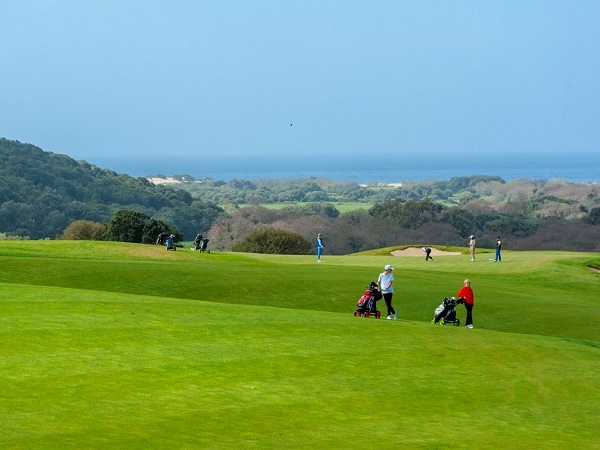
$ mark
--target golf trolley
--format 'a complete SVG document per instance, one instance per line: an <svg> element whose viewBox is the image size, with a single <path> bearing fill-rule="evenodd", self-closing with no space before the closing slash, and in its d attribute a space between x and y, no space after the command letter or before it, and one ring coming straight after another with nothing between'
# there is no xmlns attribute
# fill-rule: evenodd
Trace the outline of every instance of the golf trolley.
<svg viewBox="0 0 600 450"><path fill-rule="evenodd" d="M207 248L209 240L207 237L203 237L202 234L198 234L195 239L193 243L194 243L194 247L191 248L191 250L196 250L202 252L206 252L210 253L210 250L207 250Z"/></svg>
<svg viewBox="0 0 600 450"><path fill-rule="evenodd" d="M436 309L434 313L434 317L431 322L433 324L439 323L441 325L449 324L453 324L456 326L460 326L460 320L456 317L456 313L455 308L458 304L462 304L463 302L462 298L457 299L454 297L446 297L442 303Z"/></svg>
<svg viewBox="0 0 600 450"><path fill-rule="evenodd" d="M378 319L381 317L381 312L377 310L376 304L378 300L381 300L382 296L381 292L378 288L377 283L372 282L367 289L360 298L357 303L357 308L354 312L354 316L363 316L367 318L373 315L375 317Z"/></svg>

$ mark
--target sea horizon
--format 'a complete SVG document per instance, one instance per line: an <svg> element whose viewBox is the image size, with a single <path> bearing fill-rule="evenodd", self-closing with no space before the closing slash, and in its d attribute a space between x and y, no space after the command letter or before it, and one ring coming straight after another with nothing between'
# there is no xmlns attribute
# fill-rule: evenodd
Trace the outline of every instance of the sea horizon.
<svg viewBox="0 0 600 450"><path fill-rule="evenodd" d="M208 158L131 158L107 159L98 158L90 163L102 168L135 177L146 178L160 176L168 178L177 176L188 175L198 180L211 179L218 181L284 179L303 179L320 178L343 182L372 183L399 183L449 180L454 177L480 175L497 176L506 181L512 181L520 179L549 180L558 179L574 183L600 183L600 162L572 167L564 165L553 167L547 163L544 167L530 164L514 166L508 161L501 165L476 164L455 165L442 161L432 161L426 165L410 163L381 166L374 164L362 164L347 160L292 160L283 164L281 159L274 161L254 161L248 158L235 158L225 159L216 157Z"/></svg>

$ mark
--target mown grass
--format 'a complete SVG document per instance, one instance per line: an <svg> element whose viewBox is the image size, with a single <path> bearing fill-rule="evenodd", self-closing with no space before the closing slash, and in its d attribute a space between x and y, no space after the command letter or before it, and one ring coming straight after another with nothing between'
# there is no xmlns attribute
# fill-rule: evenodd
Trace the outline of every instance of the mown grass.
<svg viewBox="0 0 600 450"><path fill-rule="evenodd" d="M324 264L316 264L313 256L299 257L226 253L166 252L162 247L89 242L40 241L0 243L0 375L0 448L327 448L598 448L597 417L600 401L597 377L600 368L598 327L600 275L587 267L600 261L600 255L553 252L505 252L502 264L483 260L471 264L468 256L437 256L433 265L415 257L363 256L326 257ZM397 322L353 317L357 297L388 261L395 265ZM476 291L475 328L430 325L432 312L446 295L454 295L467 275Z"/></svg>

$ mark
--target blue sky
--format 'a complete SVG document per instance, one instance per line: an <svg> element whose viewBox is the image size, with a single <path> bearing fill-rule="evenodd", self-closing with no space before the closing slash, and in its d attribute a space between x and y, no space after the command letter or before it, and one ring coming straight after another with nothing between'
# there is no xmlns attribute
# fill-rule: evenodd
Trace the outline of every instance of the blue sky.
<svg viewBox="0 0 600 450"><path fill-rule="evenodd" d="M46 150L93 162L138 158L180 157L263 158L368 158L375 164L404 164L451 159L464 160L543 161L549 158L583 165L598 164L600 133L600 1L523 1L283 0L165 1L1 0L0 54L3 61L0 73L0 136L34 144Z"/></svg>

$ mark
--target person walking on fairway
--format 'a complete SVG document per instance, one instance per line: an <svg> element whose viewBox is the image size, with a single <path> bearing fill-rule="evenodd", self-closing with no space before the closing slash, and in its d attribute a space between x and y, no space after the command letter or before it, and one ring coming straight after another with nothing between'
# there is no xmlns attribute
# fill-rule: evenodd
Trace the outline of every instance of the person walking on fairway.
<svg viewBox="0 0 600 450"><path fill-rule="evenodd" d="M433 260L433 257L430 256L432 251L431 248L427 247L423 247L423 251L424 251L426 255L425 260L427 263L429 259Z"/></svg>
<svg viewBox="0 0 600 450"><path fill-rule="evenodd" d="M463 285L458 292L457 299L461 299L463 302L467 312L466 319L466 328L471 329L473 328L472 310L474 306L474 293L470 285L471 283L469 279L465 279Z"/></svg>
<svg viewBox="0 0 600 450"><path fill-rule="evenodd" d="M475 260L475 249L476 243L474 235L470 235L469 247L470 251L471 258L471 262L474 262Z"/></svg>
<svg viewBox="0 0 600 450"><path fill-rule="evenodd" d="M392 307L392 299L394 290L393 287L394 278L393 273L393 267L390 265L386 265L384 269L385 271L379 275L377 284L382 294L387 307L387 319L390 320L392 319L397 320L397 314L396 310Z"/></svg>
<svg viewBox="0 0 600 450"><path fill-rule="evenodd" d="M324 246L323 248L323 245L322 236L319 232L319 234L317 234L316 244L317 252L317 262L322 262L321 259L322 254Z"/></svg>
<svg viewBox="0 0 600 450"><path fill-rule="evenodd" d="M495 254L495 262L500 262L501 260L501 251L502 243L500 237L498 236L497 238Z"/></svg>

